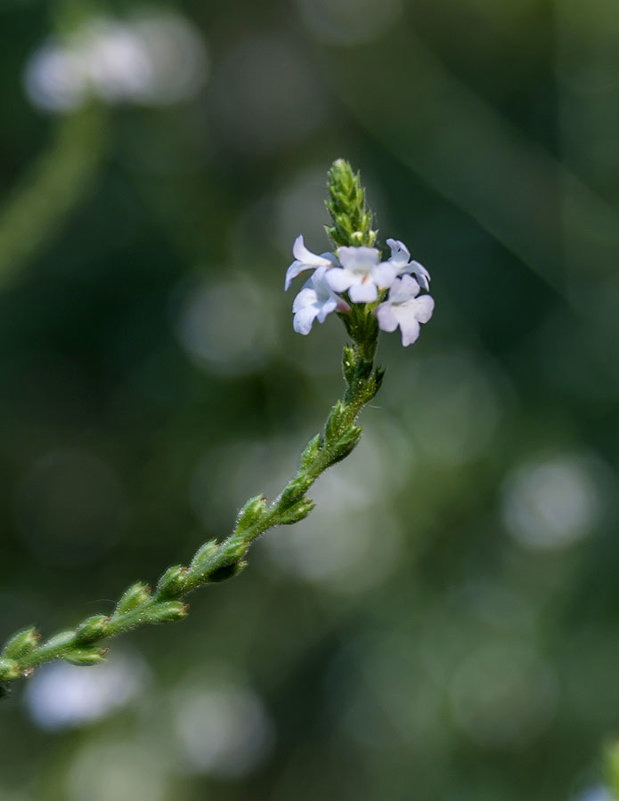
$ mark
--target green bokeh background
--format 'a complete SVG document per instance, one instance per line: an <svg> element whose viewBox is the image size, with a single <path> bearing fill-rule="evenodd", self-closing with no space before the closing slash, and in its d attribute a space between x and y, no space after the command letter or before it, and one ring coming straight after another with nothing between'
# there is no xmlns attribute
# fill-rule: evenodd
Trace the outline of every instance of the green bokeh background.
<svg viewBox="0 0 619 801"><path fill-rule="evenodd" d="M109 667L89 668L85 707L107 675L106 715L47 728L36 715L36 676L17 687L0 709L0 800L5 801L317 801L541 801L585 798L599 782L599 751L619 725L619 607L617 510L619 286L619 9L613 0L285 0L165 3L148 7L181 13L195 25L207 48L210 69L202 90L190 100L157 108L103 103L62 115L44 113L29 102L21 79L29 57L59 24L72 25L76 8L33 0L4 0L0 9L3 122L0 140L0 363L2 539L0 621L3 633L36 623L46 634L108 609L130 581L155 579L166 565L187 559L204 539L224 536L247 495L276 493L341 390L339 360L345 332L334 318L305 338L294 334L283 279L294 237L303 232L310 249L323 250L325 170L340 155L361 169L382 237L401 238L431 273L436 315L413 348L402 349L397 335L384 335L378 355L387 372L381 394L363 416L365 439L348 461L320 479L313 516L295 527L270 533L256 545L241 578L197 593L184 623L136 632L113 644ZM91 11L124 17L144 7L129 1L96 4Z"/></svg>

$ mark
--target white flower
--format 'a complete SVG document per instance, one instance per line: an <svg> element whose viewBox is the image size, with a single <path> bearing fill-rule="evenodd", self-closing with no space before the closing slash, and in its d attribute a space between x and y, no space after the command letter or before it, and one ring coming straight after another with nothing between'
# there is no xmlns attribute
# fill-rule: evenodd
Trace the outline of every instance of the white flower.
<svg viewBox="0 0 619 801"><path fill-rule="evenodd" d="M430 274L423 265L416 261L410 261L410 254L404 243L398 240L391 239L387 239L386 243L391 249L391 256L389 261L397 267L397 275L409 273L413 273L416 277L419 284L425 291L429 291Z"/></svg>
<svg viewBox="0 0 619 801"><path fill-rule="evenodd" d="M338 293L348 291L350 299L356 303L374 302L378 297L378 288L384 289L390 287L397 273L397 265L392 262L380 262L380 253L376 248L362 247L340 247L337 252L342 268L330 270L325 279L331 288Z"/></svg>
<svg viewBox="0 0 619 801"><path fill-rule="evenodd" d="M293 325L295 331L306 336L311 330L314 320L318 319L319 323L323 323L327 316L336 309L345 310L349 309L348 305L337 296L326 283L325 278L328 268L324 266L319 266L295 298L292 309L294 314Z"/></svg>
<svg viewBox="0 0 619 801"><path fill-rule="evenodd" d="M287 269L285 280L285 291L289 288L291 281L302 272L309 269L315 269L319 267L330 267L338 263L332 253L324 253L320 255L314 254L305 247L303 236L299 235L295 241L293 247L293 253L295 260Z"/></svg>
<svg viewBox="0 0 619 801"><path fill-rule="evenodd" d="M376 310L379 327L382 331L393 332L399 325L402 336L402 343L405 347L415 342L419 335L420 329L420 323L426 323L431 318L434 308L434 299L428 295L417 297L420 287L416 280L409 275L404 275L401 279L397 278L393 281L387 300L379 305Z"/></svg>

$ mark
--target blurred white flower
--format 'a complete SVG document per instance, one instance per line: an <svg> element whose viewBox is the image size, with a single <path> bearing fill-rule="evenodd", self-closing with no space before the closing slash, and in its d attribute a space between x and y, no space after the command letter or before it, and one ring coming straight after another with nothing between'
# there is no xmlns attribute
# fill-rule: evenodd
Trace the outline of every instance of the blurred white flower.
<svg viewBox="0 0 619 801"><path fill-rule="evenodd" d="M296 239L293 246L293 254L295 259L291 265L287 269L285 280L285 291L289 288L291 281L302 272L311 269L315 269L322 266L329 267L337 263L336 258L330 253L324 253L319 256L310 251L305 247L303 235L299 235Z"/></svg>
<svg viewBox="0 0 619 801"><path fill-rule="evenodd" d="M398 240L391 239L387 239L386 243L391 249L391 256L389 261L397 267L397 274L400 275L407 273L411 273L416 276L418 283L425 291L429 291L430 274L419 262L410 260L410 253L404 243Z"/></svg>
<svg viewBox="0 0 619 801"><path fill-rule="evenodd" d="M363 303L374 302L378 297L378 289L388 288L392 283L397 273L397 268L393 263L380 261L380 253L378 249L366 247L339 247L337 253L342 268L329 271L326 277L326 281L333 290L339 293L347 291L351 300L356 303Z"/></svg>
<svg viewBox="0 0 619 801"><path fill-rule="evenodd" d="M243 684L229 681L216 681L206 684L192 684L178 688L173 695L173 723L180 752L187 773L208 774L223 780L240 777L252 771L270 752L274 739L273 725L261 699L251 688Z"/></svg>
<svg viewBox="0 0 619 801"><path fill-rule="evenodd" d="M293 302L293 311L294 315L293 324L294 330L298 333L305 335L309 333L315 319L322 324L327 316L338 308L349 308L347 304L334 293L325 280L326 267L318 267Z"/></svg>
<svg viewBox="0 0 619 801"><path fill-rule="evenodd" d="M415 279L408 275L404 275L401 279L397 278L393 281L387 300L379 305L376 311L379 326L383 331L394 332L399 325L401 332L403 345L408 346L416 341L420 332L420 323L426 323L431 318L434 308L434 299L428 295L417 297L420 290L419 285Z"/></svg>
<svg viewBox="0 0 619 801"><path fill-rule="evenodd" d="M67 35L48 40L31 56L25 68L24 81L27 93L34 105L47 111L64 112L77 108L93 97L109 103L131 102L150 105L168 104L193 96L204 82L207 70L206 48L200 34L190 21L174 13L152 12L124 21L106 17L94 17Z"/></svg>
<svg viewBox="0 0 619 801"><path fill-rule="evenodd" d="M38 668L28 683L24 699L30 716L39 727L46 730L56 730L79 727L107 716L131 702L139 694L147 677L145 665L138 657L117 654L94 670L61 662L55 662Z"/></svg>

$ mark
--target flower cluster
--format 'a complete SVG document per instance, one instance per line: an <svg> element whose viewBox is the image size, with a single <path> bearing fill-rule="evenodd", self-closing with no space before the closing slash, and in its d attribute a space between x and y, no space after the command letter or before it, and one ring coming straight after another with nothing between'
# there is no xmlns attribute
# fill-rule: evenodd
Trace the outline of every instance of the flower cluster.
<svg viewBox="0 0 619 801"><path fill-rule="evenodd" d="M430 274L419 262L411 261L409 251L401 241L388 238L387 243L391 250L390 258L382 262L380 251L372 247L339 247L335 253L314 254L306 248L301 234L295 241L293 248L294 260L287 270L285 284L286 291L292 280L304 271L313 270L312 274L293 302L294 330L304 335L308 334L315 319L321 324L331 312L350 313L351 304L370 304L381 330L392 332L400 328L403 346L414 343L419 335L421 323L425 323L431 318L434 308L434 300L429 294L419 296L420 289L429 290Z"/></svg>
<svg viewBox="0 0 619 801"><path fill-rule="evenodd" d="M93 16L73 29L45 42L29 57L24 76L25 88L30 99L38 108L54 113L67 112L81 107L94 99L107 103L134 103L157 106L177 102L194 96L203 84L208 66L205 46L199 33L189 20L173 12L144 11L130 19L123 20L105 16Z"/></svg>

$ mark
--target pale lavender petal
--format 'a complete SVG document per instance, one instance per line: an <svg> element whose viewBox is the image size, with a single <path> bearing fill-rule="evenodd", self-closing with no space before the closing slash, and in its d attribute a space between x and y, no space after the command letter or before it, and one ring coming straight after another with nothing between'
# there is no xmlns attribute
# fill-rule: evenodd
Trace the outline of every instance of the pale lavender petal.
<svg viewBox="0 0 619 801"><path fill-rule="evenodd" d="M378 291L376 285L370 281L364 283L362 282L353 284L349 290L349 295L351 300L356 303L366 303L375 301L378 296Z"/></svg>
<svg viewBox="0 0 619 801"><path fill-rule="evenodd" d="M319 323L323 323L327 316L337 308L338 304L338 300L334 295L327 300L323 303L318 311L317 316Z"/></svg>
<svg viewBox="0 0 619 801"><path fill-rule="evenodd" d="M378 250L374 248L364 247L340 247L337 252L340 262L344 268L357 273L366 273L380 261L380 254Z"/></svg>
<svg viewBox="0 0 619 801"><path fill-rule="evenodd" d="M395 266L399 267L407 265L410 259L410 253L404 243L398 240L392 239L387 239L386 244L391 248L391 255L390 259Z"/></svg>
<svg viewBox="0 0 619 801"><path fill-rule="evenodd" d="M333 291L341 293L345 291L357 280L357 276L349 270L340 268L331 268L325 275L325 281Z"/></svg>
<svg viewBox="0 0 619 801"><path fill-rule="evenodd" d="M381 303L376 310L376 315L380 329L387 332L391 332L395 331L398 325L398 322L389 303Z"/></svg>
<svg viewBox="0 0 619 801"><path fill-rule="evenodd" d="M417 320L421 323L427 323L432 316L435 306L434 299L428 295L423 295L415 300L415 313Z"/></svg>
<svg viewBox="0 0 619 801"><path fill-rule="evenodd" d="M402 304L416 297L420 291L420 287L416 280L409 275L405 275L400 279L394 280L389 295L389 302L396 304Z"/></svg>
<svg viewBox="0 0 619 801"><path fill-rule="evenodd" d="M302 262L297 260L295 261L288 267L285 278L285 292L289 287L292 280L296 277L302 272L308 269L313 269L313 267Z"/></svg>
<svg viewBox="0 0 619 801"><path fill-rule="evenodd" d="M312 327L313 322L317 315L316 307L308 307L300 310L295 314L293 321L293 327L296 332L305 335L309 334Z"/></svg>
<svg viewBox="0 0 619 801"><path fill-rule="evenodd" d="M304 242L303 235L300 235L295 241L293 247L293 254L296 260L300 261L309 266L317 267L323 265L328 265L332 263L331 259L324 256L320 256L310 251L305 247Z"/></svg>
<svg viewBox="0 0 619 801"><path fill-rule="evenodd" d="M396 306L393 310L401 329L402 341L403 346L407 346L415 342L419 336L420 330L420 326L413 308L401 307Z"/></svg>
<svg viewBox="0 0 619 801"><path fill-rule="evenodd" d="M371 272L372 278L375 284L382 289L389 288L392 284L397 274L397 268L395 264L388 262L382 262L374 267Z"/></svg>
<svg viewBox="0 0 619 801"><path fill-rule="evenodd" d="M427 269L418 262L413 261L408 265L407 270L414 274L417 278L420 285L425 291L428 291L431 278Z"/></svg>
<svg viewBox="0 0 619 801"><path fill-rule="evenodd" d="M304 287L296 296L293 302L292 311L295 313L313 305L317 302L317 293L312 287Z"/></svg>

